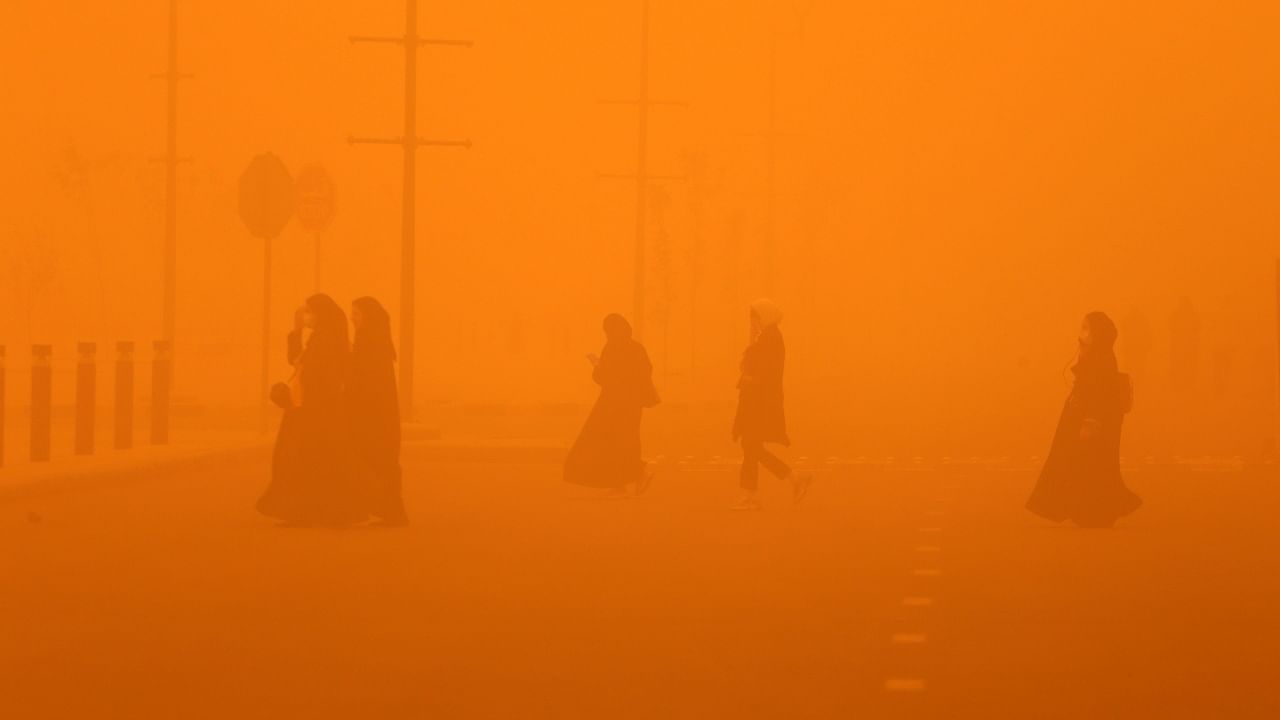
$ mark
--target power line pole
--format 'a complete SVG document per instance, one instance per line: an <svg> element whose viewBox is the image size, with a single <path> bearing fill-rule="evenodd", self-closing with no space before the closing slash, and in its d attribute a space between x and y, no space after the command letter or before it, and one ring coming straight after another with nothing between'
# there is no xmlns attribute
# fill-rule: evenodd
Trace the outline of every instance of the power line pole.
<svg viewBox="0 0 1280 720"><path fill-rule="evenodd" d="M636 198L634 231L635 235L635 261L633 287L633 311L632 324L635 337L641 339L644 333L646 296L645 290L647 231L647 221L650 183L656 180L681 179L677 176L663 176L650 174L648 165L650 111L656 105L683 106L684 103L651 99L650 91L650 0L641 0L640 37L640 65L637 97L633 100L605 101L614 104L634 105L636 109L637 130L636 151L636 171L632 174L606 174L601 176L634 181Z"/></svg>
<svg viewBox="0 0 1280 720"><path fill-rule="evenodd" d="M765 276L763 288L766 296L774 295L777 274L776 221L775 213L776 203L777 138L777 31L771 31L769 35L767 92L768 97L766 141L766 209L764 255Z"/></svg>
<svg viewBox="0 0 1280 720"><path fill-rule="evenodd" d="M417 56L419 47L430 45L472 47L471 41L424 38L418 35L418 0L406 0L406 21L404 35L400 37L378 36L354 36L349 39L354 43L366 42L399 44L403 46L405 54L404 85L404 113L403 134L397 138L372 138L350 137L351 144L400 145L403 151L402 246L399 363L401 406L402 417L407 420L413 417L415 352L416 208L416 151L423 146L471 147L470 140L428 140L417 136Z"/></svg>
<svg viewBox="0 0 1280 720"><path fill-rule="evenodd" d="M778 128L778 46L779 30L776 23L771 23L767 53L767 73L766 88L767 102L765 139L766 143L765 217L763 257L764 265L763 292L768 296L774 295L777 282L777 263L778 259L776 222L778 139L785 137L795 137L791 134L780 132ZM812 2L791 2L797 21L802 26L805 18L812 7Z"/></svg>
<svg viewBox="0 0 1280 720"><path fill-rule="evenodd" d="M168 50L166 71L152 77L165 80L167 88L167 122L165 164L165 232L163 261L162 335L172 351L176 332L177 180L177 167L182 160L178 155L178 115L177 110L179 81L192 76L178 72L178 41L177 0L169 0L168 31Z"/></svg>

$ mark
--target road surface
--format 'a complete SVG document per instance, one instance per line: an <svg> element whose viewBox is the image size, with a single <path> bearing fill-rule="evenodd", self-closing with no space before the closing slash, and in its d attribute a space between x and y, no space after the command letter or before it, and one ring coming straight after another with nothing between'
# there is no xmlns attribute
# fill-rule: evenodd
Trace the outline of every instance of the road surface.
<svg viewBox="0 0 1280 720"><path fill-rule="evenodd" d="M1128 480L1148 505L1114 532L1051 527L1020 509L1032 475L986 469L843 469L821 472L806 503L793 508L781 483L765 481L763 513L729 513L735 481L731 468L709 465L666 466L645 498L617 501L561 484L555 465L412 461L406 464L406 495L414 523L405 529L287 530L252 512L267 469L259 460L157 472L143 481L0 503L0 718L1280 718L1276 653L1280 634L1275 482L1264 472L1134 472Z"/></svg>

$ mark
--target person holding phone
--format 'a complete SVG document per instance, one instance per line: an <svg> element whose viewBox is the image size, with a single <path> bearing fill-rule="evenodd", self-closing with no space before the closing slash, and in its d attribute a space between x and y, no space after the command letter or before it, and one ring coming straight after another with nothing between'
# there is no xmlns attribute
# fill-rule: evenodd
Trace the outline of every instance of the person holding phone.
<svg viewBox="0 0 1280 720"><path fill-rule="evenodd" d="M1038 481L1026 505L1030 511L1054 522L1072 521L1080 527L1105 528L1113 526L1117 519L1133 512L1141 506L1142 500L1125 486L1120 470L1119 453L1123 420L1132 403L1132 386L1128 375L1119 372L1114 347L1118 334L1115 323L1103 312L1093 312L1084 317L1077 343L1077 360L1071 368L1074 380Z"/></svg>
<svg viewBox="0 0 1280 720"><path fill-rule="evenodd" d="M640 430L643 410L660 402L652 381L652 366L645 347L633 338L631 325L619 314L609 314L602 323L607 341L600 354L588 353L587 358L592 367L592 379L600 388L599 396L579 435L567 455L564 467L564 479L567 483L608 490L611 496L625 497L630 486L637 496L647 491L653 478L642 458Z"/></svg>

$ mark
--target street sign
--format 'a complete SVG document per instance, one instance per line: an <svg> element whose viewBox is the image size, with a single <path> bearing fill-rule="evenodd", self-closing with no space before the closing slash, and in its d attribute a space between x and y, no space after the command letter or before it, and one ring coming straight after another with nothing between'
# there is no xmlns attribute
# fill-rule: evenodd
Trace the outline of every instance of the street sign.
<svg viewBox="0 0 1280 720"><path fill-rule="evenodd" d="M335 199L334 186L331 176L321 165L309 165L300 172L295 182L296 214L299 222L304 229L316 233L324 231L333 219L335 212Z"/></svg>
<svg viewBox="0 0 1280 720"><path fill-rule="evenodd" d="M272 152L256 156L239 178L239 210L242 221L253 236L262 239L270 239L278 236L294 213L295 199L293 179L282 161Z"/></svg>

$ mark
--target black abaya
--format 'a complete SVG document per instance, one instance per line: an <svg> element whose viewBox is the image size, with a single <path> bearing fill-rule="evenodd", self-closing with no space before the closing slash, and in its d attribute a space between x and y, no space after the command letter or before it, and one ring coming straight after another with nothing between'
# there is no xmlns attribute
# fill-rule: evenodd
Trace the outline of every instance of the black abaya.
<svg viewBox="0 0 1280 720"><path fill-rule="evenodd" d="M1117 372L1105 362L1093 362L1083 359L1075 368L1076 380L1061 415L1051 448L1038 482L1027 503L1030 511L1055 522L1070 520L1083 527L1110 527L1119 518L1135 511L1143 501L1126 487L1121 476L1119 454L1122 425L1128 402L1129 384L1127 376ZM1087 422L1094 429L1090 437L1082 439L1081 430Z"/></svg>

